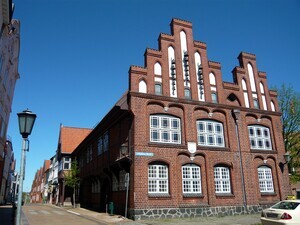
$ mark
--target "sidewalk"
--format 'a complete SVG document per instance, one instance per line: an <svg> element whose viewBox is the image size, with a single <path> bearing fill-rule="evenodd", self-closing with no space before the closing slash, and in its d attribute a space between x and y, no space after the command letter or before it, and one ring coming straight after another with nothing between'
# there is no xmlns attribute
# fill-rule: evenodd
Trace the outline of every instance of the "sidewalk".
<svg viewBox="0 0 300 225"><path fill-rule="evenodd" d="M108 225L157 225L161 224L174 225L186 224L193 225L200 225L198 224L205 225L260 225L260 214L255 214L234 216L214 217L207 217L185 218L165 219L153 220L149 220L135 221L116 215L110 215L106 213L101 213L84 209L85 208L65 208L68 212L73 213L79 216L82 216L88 218L92 218Z"/></svg>

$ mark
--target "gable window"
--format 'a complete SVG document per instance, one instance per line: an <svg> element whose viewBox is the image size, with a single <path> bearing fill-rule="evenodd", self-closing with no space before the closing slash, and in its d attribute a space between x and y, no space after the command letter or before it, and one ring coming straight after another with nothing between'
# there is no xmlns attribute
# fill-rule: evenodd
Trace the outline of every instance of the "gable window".
<svg viewBox="0 0 300 225"><path fill-rule="evenodd" d="M218 103L217 94L216 92L213 92L211 93L212 103Z"/></svg>
<svg viewBox="0 0 300 225"><path fill-rule="evenodd" d="M231 193L230 176L230 172L228 167L221 166L218 166L214 167L214 174L215 188L215 192L218 194L226 194Z"/></svg>
<svg viewBox="0 0 300 225"><path fill-rule="evenodd" d="M258 99L254 98L253 100L254 106L254 108L259 109L259 104Z"/></svg>
<svg viewBox="0 0 300 225"><path fill-rule="evenodd" d="M263 126L255 125L250 125L252 126L248 126L248 130L251 148L252 149L271 150L272 150L270 134L269 128Z"/></svg>
<svg viewBox="0 0 300 225"><path fill-rule="evenodd" d="M224 147L224 141L223 124L219 122L211 120L198 120L197 123L197 131L198 141L198 145L209 146Z"/></svg>
<svg viewBox="0 0 300 225"><path fill-rule="evenodd" d="M148 193L151 194L168 194L169 185L168 174L168 167L167 165L159 164L152 164L148 166Z"/></svg>
<svg viewBox="0 0 300 225"><path fill-rule="evenodd" d="M194 164L189 164L182 166L182 186L183 194L201 194L201 182L200 167Z"/></svg>
<svg viewBox="0 0 300 225"><path fill-rule="evenodd" d="M63 160L63 170L67 170L71 169L71 158L69 157L64 157Z"/></svg>
<svg viewBox="0 0 300 225"><path fill-rule="evenodd" d="M162 87L161 83L156 83L155 86L155 94L158 95L162 95Z"/></svg>
<svg viewBox="0 0 300 225"><path fill-rule="evenodd" d="M180 119L172 116L160 115L151 115L150 118L150 141L152 142L169 143L180 144L181 142L181 136Z"/></svg>
<svg viewBox="0 0 300 225"><path fill-rule="evenodd" d="M186 100L187 99L191 99L191 93L189 88L185 88L184 92Z"/></svg>
<svg viewBox="0 0 300 225"><path fill-rule="evenodd" d="M263 193L273 193L274 191L273 181L272 176L272 172L270 168L266 166L260 166L262 167L258 167L258 174L259 184L260 192Z"/></svg>

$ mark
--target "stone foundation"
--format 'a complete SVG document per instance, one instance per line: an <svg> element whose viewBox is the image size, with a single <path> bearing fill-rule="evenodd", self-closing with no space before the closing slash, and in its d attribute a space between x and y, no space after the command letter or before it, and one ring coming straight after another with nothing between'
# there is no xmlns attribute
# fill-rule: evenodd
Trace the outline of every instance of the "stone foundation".
<svg viewBox="0 0 300 225"><path fill-rule="evenodd" d="M230 216L246 214L253 214L260 213L264 209L269 207L272 205L256 205L252 206L247 206L247 212L243 206L231 206L209 207L203 207L203 206L196 208L195 207L191 208L186 207L180 208L171 208L149 209L142 209L130 210L130 214L132 219L137 220L151 220L155 219L176 218L182 218L205 217L211 217L216 216L214 217Z"/></svg>

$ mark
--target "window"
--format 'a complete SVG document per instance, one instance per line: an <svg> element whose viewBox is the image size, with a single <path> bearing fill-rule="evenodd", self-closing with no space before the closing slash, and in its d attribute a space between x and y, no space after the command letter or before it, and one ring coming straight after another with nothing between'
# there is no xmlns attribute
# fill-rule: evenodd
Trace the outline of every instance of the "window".
<svg viewBox="0 0 300 225"><path fill-rule="evenodd" d="M185 88L184 92L186 100L187 99L191 99L191 93L189 88Z"/></svg>
<svg viewBox="0 0 300 225"><path fill-rule="evenodd" d="M259 109L259 104L258 99L254 98L253 100L254 106L254 108Z"/></svg>
<svg viewBox="0 0 300 225"><path fill-rule="evenodd" d="M105 152L109 150L109 135L107 131L104 135L103 140L103 151Z"/></svg>
<svg viewBox="0 0 300 225"><path fill-rule="evenodd" d="M272 149L271 143L270 134L269 128L257 125L251 125L253 126L248 126L248 130L251 148L251 149L255 149L270 150Z"/></svg>
<svg viewBox="0 0 300 225"><path fill-rule="evenodd" d="M162 95L162 85L160 83L156 83L155 86L155 94L158 95Z"/></svg>
<svg viewBox="0 0 300 225"><path fill-rule="evenodd" d="M102 136L98 138L97 153L99 155L101 155L103 152L103 140Z"/></svg>
<svg viewBox="0 0 300 225"><path fill-rule="evenodd" d="M170 143L180 144L181 142L181 135L180 120L181 119L170 116L160 115L154 115L150 116L150 140L151 142Z"/></svg>
<svg viewBox="0 0 300 225"><path fill-rule="evenodd" d="M216 92L213 92L211 93L212 103L218 103L217 94Z"/></svg>
<svg viewBox="0 0 300 225"><path fill-rule="evenodd" d="M182 185L183 193L186 194L201 194L201 182L200 167L196 165L192 164L187 164L189 165L182 166Z"/></svg>
<svg viewBox="0 0 300 225"><path fill-rule="evenodd" d="M198 120L197 123L198 144L198 145L209 146L224 147L224 140L223 127L222 123L210 120Z"/></svg>
<svg viewBox="0 0 300 225"><path fill-rule="evenodd" d="M71 158L69 157L64 157L63 161L64 161L63 165L63 169L66 170L72 169L71 168Z"/></svg>
<svg viewBox="0 0 300 225"><path fill-rule="evenodd" d="M266 193L266 192L270 193L271 191L273 194L274 190L272 175L272 172L270 168L265 166L262 166L258 168L258 174L259 184L260 192L262 193Z"/></svg>
<svg viewBox="0 0 300 225"><path fill-rule="evenodd" d="M167 194L168 192L168 169L167 165L149 165L148 168L148 193L151 194Z"/></svg>
<svg viewBox="0 0 300 225"><path fill-rule="evenodd" d="M219 167L214 167L214 173L215 187L215 191L217 194L230 193L231 193L230 178L229 168L227 167L217 166Z"/></svg>

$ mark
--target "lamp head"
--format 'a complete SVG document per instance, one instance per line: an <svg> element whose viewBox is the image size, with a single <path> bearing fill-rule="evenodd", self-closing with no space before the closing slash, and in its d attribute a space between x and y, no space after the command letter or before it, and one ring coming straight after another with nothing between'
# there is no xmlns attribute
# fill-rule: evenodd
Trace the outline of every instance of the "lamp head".
<svg viewBox="0 0 300 225"><path fill-rule="evenodd" d="M36 114L34 114L29 110L27 109L22 112L17 114L18 115L19 127L20 134L21 134L23 138L27 138L31 133L36 117Z"/></svg>

